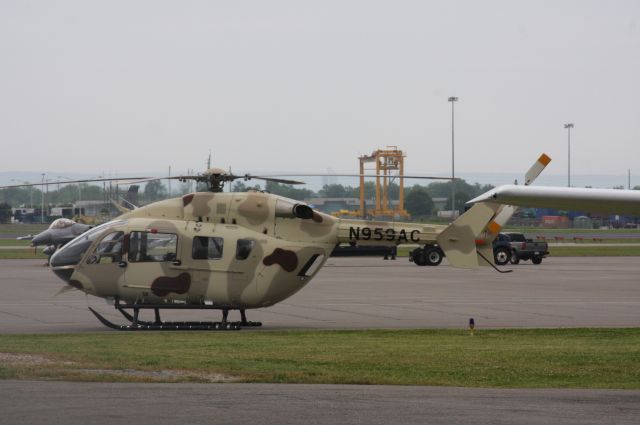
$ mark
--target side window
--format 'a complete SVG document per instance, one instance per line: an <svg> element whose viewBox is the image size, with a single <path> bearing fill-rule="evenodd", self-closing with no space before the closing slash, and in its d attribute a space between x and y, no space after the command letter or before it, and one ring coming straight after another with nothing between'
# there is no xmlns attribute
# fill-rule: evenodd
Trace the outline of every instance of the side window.
<svg viewBox="0 0 640 425"><path fill-rule="evenodd" d="M244 239L240 239L237 241L236 254L236 260L246 260L249 256L255 244L255 240Z"/></svg>
<svg viewBox="0 0 640 425"><path fill-rule="evenodd" d="M122 261L122 244L124 236L124 232L121 231L108 234L99 242L94 251L93 254L88 257L87 262L89 264L95 264L116 263Z"/></svg>
<svg viewBox="0 0 640 425"><path fill-rule="evenodd" d="M128 257L130 262L153 262L172 261L177 258L177 235L166 233L142 232L131 232L129 240L129 246Z"/></svg>
<svg viewBox="0 0 640 425"><path fill-rule="evenodd" d="M192 249L192 258L197 260L218 259L222 258L223 252L223 239L219 237L194 237Z"/></svg>

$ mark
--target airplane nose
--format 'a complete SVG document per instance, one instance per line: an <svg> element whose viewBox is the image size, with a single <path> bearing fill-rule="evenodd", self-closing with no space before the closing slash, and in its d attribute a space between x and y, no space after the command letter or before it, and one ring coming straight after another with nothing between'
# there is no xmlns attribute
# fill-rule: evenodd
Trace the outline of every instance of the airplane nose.
<svg viewBox="0 0 640 425"><path fill-rule="evenodd" d="M51 235L49 233L45 232L37 235L33 238L31 243L33 246L44 245L51 245L53 244Z"/></svg>

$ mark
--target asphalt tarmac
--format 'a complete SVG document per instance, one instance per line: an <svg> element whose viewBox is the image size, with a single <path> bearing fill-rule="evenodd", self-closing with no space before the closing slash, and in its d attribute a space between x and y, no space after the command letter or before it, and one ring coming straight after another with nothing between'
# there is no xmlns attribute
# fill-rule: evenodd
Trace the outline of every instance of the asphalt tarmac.
<svg viewBox="0 0 640 425"><path fill-rule="evenodd" d="M487 424L640 424L640 391L544 389L499 389L375 386L219 384L132 384L0 381L0 424L97 424L242 423L265 424L455 424L464 423ZM640 327L640 260L633 257L604 258L547 258L538 267L528 262L506 268L514 272L500 274L489 268L473 271L456 269L444 264L437 267L417 267L403 259L385 261L377 258L332 258L308 286L289 299L273 307L249 312L249 319L263 321L264 327L251 333L276 329L466 328L470 316L475 319L477 328L502 327ZM103 301L74 290L55 296L63 284L38 260L4 260L0 262L0 333L117 332L101 326L86 307L93 306L114 322L123 323L124 319ZM164 319L219 320L218 312L170 312Z"/></svg>
<svg viewBox="0 0 640 425"><path fill-rule="evenodd" d="M171 424L276 424L280 425L299 424L312 425L365 424L369 425L386 424L479 424L504 425L522 424L547 425L602 424L637 425L640 420L640 391L592 390L487 389L438 387L246 384L121 384L54 382L0 381L0 424L64 425Z"/></svg>
<svg viewBox="0 0 640 425"><path fill-rule="evenodd" d="M263 330L275 329L466 328L469 318L474 318L478 328L591 327L640 327L640 260L636 257L565 257L545 259L539 266L526 262L505 268L514 272L501 274L492 269L464 270L453 268L444 263L437 267L418 267L404 259L385 261L379 258L331 258L315 279L291 298L270 308L247 311L249 319L263 322ZM103 300L75 290L56 295L64 284L43 265L43 260L1 260L0 265L0 333L87 332L115 332L100 324L86 307L91 306L116 323L125 323L124 318ZM162 312L164 320L221 320L219 311ZM239 313L231 311L230 320L239 320ZM151 319L152 312L144 311L140 317Z"/></svg>

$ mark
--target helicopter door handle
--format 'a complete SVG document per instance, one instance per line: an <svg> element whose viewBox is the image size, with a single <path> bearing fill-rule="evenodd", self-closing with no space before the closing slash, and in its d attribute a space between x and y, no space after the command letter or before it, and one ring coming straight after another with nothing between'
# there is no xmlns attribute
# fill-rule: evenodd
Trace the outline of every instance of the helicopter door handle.
<svg viewBox="0 0 640 425"><path fill-rule="evenodd" d="M173 260L172 263L174 266L178 266L182 265L182 264L181 260Z"/></svg>
<svg viewBox="0 0 640 425"><path fill-rule="evenodd" d="M128 263L125 261L121 261L118 263L118 267L125 268L123 267L127 267Z"/></svg>

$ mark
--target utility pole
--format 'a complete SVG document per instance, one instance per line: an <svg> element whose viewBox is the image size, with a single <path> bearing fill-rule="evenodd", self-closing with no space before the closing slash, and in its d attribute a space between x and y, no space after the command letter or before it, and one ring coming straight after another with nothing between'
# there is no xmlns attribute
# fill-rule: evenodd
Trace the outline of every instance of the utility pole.
<svg viewBox="0 0 640 425"><path fill-rule="evenodd" d="M566 130L567 128L568 142L568 187L571 187L570 172L570 132L573 127L574 129L574 124L572 123L567 123L563 125Z"/></svg>
<svg viewBox="0 0 640 425"><path fill-rule="evenodd" d="M451 137L452 141L451 145L452 153L452 157L451 194L451 207L453 218L454 219L456 218L455 209L456 209L455 204L455 160L454 137L454 104L458 101L458 97L449 97L448 100L451 104L451 111L452 115L451 124Z"/></svg>
<svg viewBox="0 0 640 425"><path fill-rule="evenodd" d="M44 191L45 173L42 173L42 183L43 183L41 187L42 202L41 211L41 223L45 224L44 223L44 206L45 202Z"/></svg>

